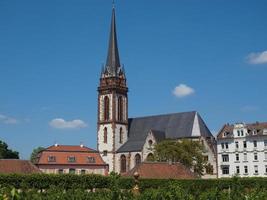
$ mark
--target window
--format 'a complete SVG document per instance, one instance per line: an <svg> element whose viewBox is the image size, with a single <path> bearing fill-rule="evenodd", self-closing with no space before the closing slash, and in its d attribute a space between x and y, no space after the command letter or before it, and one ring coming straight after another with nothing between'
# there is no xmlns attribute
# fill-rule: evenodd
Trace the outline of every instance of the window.
<svg viewBox="0 0 267 200"><path fill-rule="evenodd" d="M118 121L123 121L123 100L121 95L118 99Z"/></svg>
<svg viewBox="0 0 267 200"><path fill-rule="evenodd" d="M56 157L54 156L48 156L48 162L56 162Z"/></svg>
<svg viewBox="0 0 267 200"><path fill-rule="evenodd" d="M207 162L208 162L208 158L210 158L208 156L204 156L204 161Z"/></svg>
<svg viewBox="0 0 267 200"><path fill-rule="evenodd" d="M222 158L223 162L229 162L229 155L222 155Z"/></svg>
<svg viewBox="0 0 267 200"><path fill-rule="evenodd" d="M104 130L104 134L103 137L104 135L103 142L106 143L107 143L107 127L105 127Z"/></svg>
<svg viewBox="0 0 267 200"><path fill-rule="evenodd" d="M229 166L223 166L222 169L222 174L226 175L229 174Z"/></svg>
<svg viewBox="0 0 267 200"><path fill-rule="evenodd" d="M238 149L239 148L239 144L237 140L235 143L235 147Z"/></svg>
<svg viewBox="0 0 267 200"><path fill-rule="evenodd" d="M254 167L254 173L257 174L258 174L258 166L256 164Z"/></svg>
<svg viewBox="0 0 267 200"><path fill-rule="evenodd" d="M107 121L109 120L109 100L108 96L105 96L104 99L104 120Z"/></svg>
<svg viewBox="0 0 267 200"><path fill-rule="evenodd" d="M150 140L148 142L150 148L152 146L153 142L154 141Z"/></svg>
<svg viewBox="0 0 267 200"><path fill-rule="evenodd" d="M103 151L103 156L107 156L107 151L105 151L107 150Z"/></svg>
<svg viewBox="0 0 267 200"><path fill-rule="evenodd" d="M135 157L135 165L139 165L141 162L141 158L140 154L136 154Z"/></svg>
<svg viewBox="0 0 267 200"><path fill-rule="evenodd" d="M248 166L244 166L244 173L247 174L248 174Z"/></svg>
<svg viewBox="0 0 267 200"><path fill-rule="evenodd" d="M69 174L75 174L75 172L76 170L72 168L69 169Z"/></svg>
<svg viewBox="0 0 267 200"><path fill-rule="evenodd" d="M224 143L221 143L221 148L224 149Z"/></svg>
<svg viewBox="0 0 267 200"><path fill-rule="evenodd" d="M119 136L119 143L123 143L123 131L121 126Z"/></svg>
<svg viewBox="0 0 267 200"><path fill-rule="evenodd" d="M121 155L120 162L120 170L121 168L120 172L122 173L125 173L126 171L126 156L125 155Z"/></svg>
<svg viewBox="0 0 267 200"><path fill-rule="evenodd" d="M254 146L256 149L257 145L257 141L253 141Z"/></svg>
<svg viewBox="0 0 267 200"><path fill-rule="evenodd" d="M239 161L239 154L236 154L236 161Z"/></svg>
<svg viewBox="0 0 267 200"><path fill-rule="evenodd" d="M267 148L267 140L264 140L264 147Z"/></svg>
<svg viewBox="0 0 267 200"><path fill-rule="evenodd" d="M264 152L264 155L266 161L267 159L267 152Z"/></svg>
<svg viewBox="0 0 267 200"><path fill-rule="evenodd" d="M247 148L247 142L245 141L243 141L243 147L246 148Z"/></svg>
<svg viewBox="0 0 267 200"><path fill-rule="evenodd" d="M236 166L236 174L240 174L240 167L238 166Z"/></svg>
<svg viewBox="0 0 267 200"><path fill-rule="evenodd" d="M69 156L68 158L68 162L72 162L70 163L76 162L76 160L75 156Z"/></svg>
<svg viewBox="0 0 267 200"><path fill-rule="evenodd" d="M79 172L83 175L86 174L86 170L84 169L83 169Z"/></svg>
<svg viewBox="0 0 267 200"><path fill-rule="evenodd" d="M244 153L244 161L247 161L247 153Z"/></svg>
<svg viewBox="0 0 267 200"><path fill-rule="evenodd" d="M265 165L265 174L267 174L267 165Z"/></svg>
<svg viewBox="0 0 267 200"><path fill-rule="evenodd" d="M58 174L63 174L63 169L58 169Z"/></svg>
<svg viewBox="0 0 267 200"><path fill-rule="evenodd" d="M245 131L241 130L241 136L244 136L244 132Z"/></svg>
<svg viewBox="0 0 267 200"><path fill-rule="evenodd" d="M225 148L228 149L228 143L225 143Z"/></svg>
<svg viewBox="0 0 267 200"><path fill-rule="evenodd" d="M213 165L209 164L207 166L206 164L205 170L206 168L206 173L209 174L213 174Z"/></svg>
<svg viewBox="0 0 267 200"><path fill-rule="evenodd" d="M88 163L95 163L95 157L87 157Z"/></svg>
<svg viewBox="0 0 267 200"><path fill-rule="evenodd" d="M257 131L255 130L253 130L253 135L257 135Z"/></svg>
<svg viewBox="0 0 267 200"><path fill-rule="evenodd" d="M254 160L257 161L258 160L258 156L257 153L254 153Z"/></svg>

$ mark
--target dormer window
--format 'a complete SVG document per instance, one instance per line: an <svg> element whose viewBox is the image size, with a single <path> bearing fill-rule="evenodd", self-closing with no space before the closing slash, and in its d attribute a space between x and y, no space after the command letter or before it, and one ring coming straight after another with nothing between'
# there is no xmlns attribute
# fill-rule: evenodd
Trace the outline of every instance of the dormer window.
<svg viewBox="0 0 267 200"><path fill-rule="evenodd" d="M237 132L238 137L240 137L240 131L238 129Z"/></svg>
<svg viewBox="0 0 267 200"><path fill-rule="evenodd" d="M69 156L68 158L68 162L72 163L76 162L76 160L75 156Z"/></svg>
<svg viewBox="0 0 267 200"><path fill-rule="evenodd" d="M88 163L95 163L95 157L87 157Z"/></svg>
<svg viewBox="0 0 267 200"><path fill-rule="evenodd" d="M48 156L48 162L56 162L56 157L54 156Z"/></svg>
<svg viewBox="0 0 267 200"><path fill-rule="evenodd" d="M228 132L224 132L223 135L223 137L227 137L230 133Z"/></svg>
<svg viewBox="0 0 267 200"><path fill-rule="evenodd" d="M245 131L241 130L241 136L244 136L244 132Z"/></svg>
<svg viewBox="0 0 267 200"><path fill-rule="evenodd" d="M252 133L253 135L257 135L257 131L255 130L253 130Z"/></svg>

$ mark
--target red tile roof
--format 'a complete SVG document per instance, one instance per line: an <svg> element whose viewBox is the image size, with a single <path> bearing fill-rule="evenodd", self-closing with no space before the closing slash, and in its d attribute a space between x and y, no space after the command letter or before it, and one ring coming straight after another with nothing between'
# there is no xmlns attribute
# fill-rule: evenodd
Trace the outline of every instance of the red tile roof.
<svg viewBox="0 0 267 200"><path fill-rule="evenodd" d="M77 152L83 152L94 151L95 153L95 150L82 145L54 145L49 147L45 150L48 151L62 151Z"/></svg>
<svg viewBox="0 0 267 200"><path fill-rule="evenodd" d="M40 151L38 162L35 164L40 165L91 165L107 165L103 160L98 152L94 150L84 146L83 147L79 146L57 145L59 146L53 146L49 147L41 152ZM75 162L71 162L67 159L70 157L75 157ZM54 157L55 160L51 161L51 159L49 162L49 157ZM93 162L89 162L90 157L91 158L95 161Z"/></svg>
<svg viewBox="0 0 267 200"><path fill-rule="evenodd" d="M183 165L179 163L171 164L164 162L165 163L159 162L144 162L139 165L135 166L132 170L122 175L125 176L133 176L135 172L139 172L140 178L161 179L194 179L198 176Z"/></svg>
<svg viewBox="0 0 267 200"><path fill-rule="evenodd" d="M40 173L42 172L34 165L29 161L28 160L10 159L0 159L0 175L1 173L6 174L14 173L23 174Z"/></svg>

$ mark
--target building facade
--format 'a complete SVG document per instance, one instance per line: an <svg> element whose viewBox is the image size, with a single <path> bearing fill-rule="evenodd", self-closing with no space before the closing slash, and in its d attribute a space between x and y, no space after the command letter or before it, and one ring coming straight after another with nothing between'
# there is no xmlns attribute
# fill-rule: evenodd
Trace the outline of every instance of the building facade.
<svg viewBox="0 0 267 200"><path fill-rule="evenodd" d="M43 173L54 174L63 174L67 173L74 174L95 174L108 175L108 166L103 160L98 152L82 145L73 146L67 145L60 145L56 144L49 147L39 153L38 158L36 165Z"/></svg>
<svg viewBox="0 0 267 200"><path fill-rule="evenodd" d="M113 7L112 12L111 27L109 40L108 53L106 63L102 68L98 90L98 107L97 130L97 148L103 159L109 166L109 172L114 171L118 173L123 173L127 172L137 165L144 161L153 159L153 148L155 144L165 139L171 139L178 140L186 138L202 142L205 148L205 158L213 168L207 172L205 177L216 177L217 170L216 169L216 143L215 139L198 113L194 111L192 112L177 113L137 118L128 118L128 89L126 79L126 75L123 67L120 62L117 40L115 17L115 10Z"/></svg>
<svg viewBox="0 0 267 200"><path fill-rule="evenodd" d="M267 123L261 123L257 122L252 124L238 123L231 125L225 124L217 136L217 145L218 175L219 178L227 177L231 177L236 175L242 177L267 177Z"/></svg>

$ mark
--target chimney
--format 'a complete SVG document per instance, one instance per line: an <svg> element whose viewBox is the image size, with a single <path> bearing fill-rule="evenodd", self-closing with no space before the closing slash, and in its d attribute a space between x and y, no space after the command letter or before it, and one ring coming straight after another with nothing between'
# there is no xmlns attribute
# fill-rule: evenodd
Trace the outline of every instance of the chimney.
<svg viewBox="0 0 267 200"><path fill-rule="evenodd" d="M57 147L58 145L58 143L55 143L54 146Z"/></svg>

